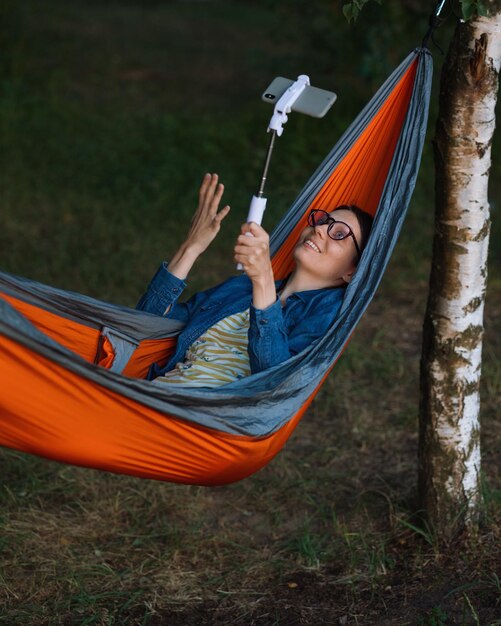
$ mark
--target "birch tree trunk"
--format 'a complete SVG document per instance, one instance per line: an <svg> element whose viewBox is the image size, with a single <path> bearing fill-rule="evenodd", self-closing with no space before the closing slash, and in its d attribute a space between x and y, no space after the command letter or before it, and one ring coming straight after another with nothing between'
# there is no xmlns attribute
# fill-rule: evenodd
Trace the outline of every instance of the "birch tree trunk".
<svg viewBox="0 0 501 626"><path fill-rule="evenodd" d="M490 221L488 184L501 54L501 1L483 0L489 17L476 17L465 23L458 24L442 70L439 113L434 141L436 177L435 199L436 203L435 232L429 298L424 323L423 348L421 366L421 393L419 451L419 493L421 506L431 526L441 539L449 539L462 530L476 530L481 504L479 477L481 464L479 415L480 409L479 390Z"/></svg>

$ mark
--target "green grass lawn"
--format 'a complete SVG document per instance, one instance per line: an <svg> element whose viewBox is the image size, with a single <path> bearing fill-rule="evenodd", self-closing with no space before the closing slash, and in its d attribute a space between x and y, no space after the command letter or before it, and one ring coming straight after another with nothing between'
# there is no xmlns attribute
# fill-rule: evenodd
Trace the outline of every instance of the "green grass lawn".
<svg viewBox="0 0 501 626"><path fill-rule="evenodd" d="M484 516L478 541L459 539L445 551L438 549L431 529L422 529L416 515L418 379L422 319L426 302L433 226L432 123L420 176L402 235L379 291L343 357L282 453L258 474L238 484L212 489L171 485L66 466L6 450L0 450L0 624L170 624L333 624L394 625L501 624L501 483L499 405L501 378L499 363L499 203L500 191L499 138L494 146L492 185L493 227L482 386L482 421ZM43 4L9 1L2 5L0 121L1 168L0 267L6 271L133 307L159 262L173 254L185 231L195 205L199 181L206 170L220 172L232 210L203 264L196 265L190 289L203 288L233 273L232 244L259 180L267 143L266 128L271 111L259 96L273 76L309 73L316 85L337 91L340 99L324 121L292 116L277 146L270 173L265 227L270 230L365 101L400 60L421 41L427 19L413 17L412 5L372 8L354 29L326 3L218 2L67 2L51 0ZM447 28L438 38L447 46Z"/></svg>

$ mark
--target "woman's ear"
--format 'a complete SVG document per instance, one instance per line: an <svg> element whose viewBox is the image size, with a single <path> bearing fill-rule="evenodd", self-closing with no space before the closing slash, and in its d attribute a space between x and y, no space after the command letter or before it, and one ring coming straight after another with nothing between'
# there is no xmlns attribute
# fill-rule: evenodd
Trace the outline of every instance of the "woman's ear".
<svg viewBox="0 0 501 626"><path fill-rule="evenodd" d="M352 269L345 273L342 277L342 278L346 283L350 283L351 280L356 270L356 267L353 267Z"/></svg>

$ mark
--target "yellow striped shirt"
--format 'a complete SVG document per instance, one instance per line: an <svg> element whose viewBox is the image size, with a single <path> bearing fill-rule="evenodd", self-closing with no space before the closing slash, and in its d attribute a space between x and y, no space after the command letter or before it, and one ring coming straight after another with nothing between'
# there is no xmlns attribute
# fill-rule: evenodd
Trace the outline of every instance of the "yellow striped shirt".
<svg viewBox="0 0 501 626"><path fill-rule="evenodd" d="M190 346L186 353L184 362L180 362L170 371L155 379L156 383L181 384L193 387L218 387L251 374L248 351L249 308L248 310L226 317L211 327Z"/></svg>

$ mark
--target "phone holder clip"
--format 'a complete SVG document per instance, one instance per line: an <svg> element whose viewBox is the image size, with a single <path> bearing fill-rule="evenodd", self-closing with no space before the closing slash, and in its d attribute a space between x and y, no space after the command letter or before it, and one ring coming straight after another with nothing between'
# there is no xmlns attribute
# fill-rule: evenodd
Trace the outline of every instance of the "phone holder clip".
<svg viewBox="0 0 501 626"><path fill-rule="evenodd" d="M291 112L292 106L302 93L306 87L310 85L310 78L306 75L300 75L294 83L285 91L276 104L274 110L268 129L268 132L274 130L278 136L281 136L283 132L283 126L288 120L288 116L287 114Z"/></svg>

